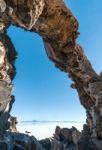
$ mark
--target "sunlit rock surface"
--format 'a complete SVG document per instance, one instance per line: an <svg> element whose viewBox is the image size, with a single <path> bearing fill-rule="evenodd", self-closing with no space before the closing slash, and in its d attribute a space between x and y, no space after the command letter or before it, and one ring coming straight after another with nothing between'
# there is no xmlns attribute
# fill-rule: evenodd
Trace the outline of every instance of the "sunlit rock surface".
<svg viewBox="0 0 102 150"><path fill-rule="evenodd" d="M66 147L66 150L71 150L71 149L75 150L79 149L79 150L83 149L88 150L99 150L100 148L102 137L102 79L101 74L97 75L93 69L90 63L87 59L85 55L81 46L76 43L76 39L79 34L78 31L78 23L76 19L73 15L71 11L67 8L63 1L64 0L4 0L0 0L0 126L1 146L5 146L4 147L0 149L7 149L5 147L8 149L13 149L13 144L8 143L10 142L13 143L11 137L10 136L10 132L7 133L7 137L5 139L5 131L9 128L10 124L8 122L9 115L14 99L12 95L12 87L13 89L12 81L15 75L15 68L14 64L15 64L16 53L13 45L6 33L6 29L12 24L20 27L31 32L36 32L41 35L43 40L46 52L49 58L54 62L56 67L63 71L68 73L68 75L73 81L71 87L77 90L81 104L83 105L86 110L87 116L86 126L84 126L84 131L80 134L76 129L69 137L69 131L66 130L65 132L67 135L69 140L73 141L75 146L71 145L68 147ZM63 149L63 142L55 138L52 140L50 149L54 149L58 150ZM18 145L18 149L26 149L22 144ZM16 140L16 136L20 136L19 132L14 136L14 143ZM27 139L31 138L24 135L20 135ZM32 149L41 149L41 145L36 148L35 147ZM31 145L34 145L34 139L32 139ZM8 141L7 139L11 139ZM65 136L65 134L62 135ZM17 144L16 147L17 150Z"/></svg>
<svg viewBox="0 0 102 150"><path fill-rule="evenodd" d="M6 28L4 23L1 23L0 26L0 134L2 134L8 127L8 123L9 113L11 109L13 101L14 101L14 97L11 95L12 89L13 86L11 82L14 77L15 73L15 69L14 65L16 56L16 53L12 43L11 42L9 38L6 34L5 28Z"/></svg>

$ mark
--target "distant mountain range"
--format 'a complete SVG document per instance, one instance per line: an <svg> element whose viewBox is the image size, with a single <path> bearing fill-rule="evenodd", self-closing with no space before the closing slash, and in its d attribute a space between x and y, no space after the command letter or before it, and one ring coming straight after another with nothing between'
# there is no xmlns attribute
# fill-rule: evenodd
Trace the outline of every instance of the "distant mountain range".
<svg viewBox="0 0 102 150"><path fill-rule="evenodd" d="M21 121L18 123L35 123L33 124L40 123L84 123L84 121L51 121L41 120L43 121L31 120L32 121L28 120L24 120L26 121Z"/></svg>

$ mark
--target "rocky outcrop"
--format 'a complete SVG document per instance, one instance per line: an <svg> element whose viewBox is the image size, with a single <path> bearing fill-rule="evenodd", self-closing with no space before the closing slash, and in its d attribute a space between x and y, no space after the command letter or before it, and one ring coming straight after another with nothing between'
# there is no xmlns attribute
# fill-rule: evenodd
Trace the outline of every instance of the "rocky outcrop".
<svg viewBox="0 0 102 150"><path fill-rule="evenodd" d="M41 139L40 143L42 146L43 147L47 150L102 150L102 140L99 140L95 138L91 138L93 137L89 136L88 131L86 127L86 125L84 125L84 129L82 133L78 131L75 127L70 128L72 129L64 128L56 127L55 133L53 138L42 140Z"/></svg>
<svg viewBox="0 0 102 150"><path fill-rule="evenodd" d="M16 53L13 45L10 40L10 39L7 35L5 29L7 26L5 28L5 24L1 23L0 24L0 135L2 135L2 134L8 127L8 121L9 115L12 105L12 104L14 101L14 96L11 95L12 90L13 86L11 82L14 77L15 73L15 69L14 62L15 64Z"/></svg>
<svg viewBox="0 0 102 150"><path fill-rule="evenodd" d="M12 80L15 74L15 69L14 62L15 64L16 53L14 47L6 33L6 29L12 24L20 27L31 32L36 32L41 35L43 40L47 55L54 62L56 67L60 68L61 71L67 72L69 77L74 81L71 87L76 89L79 95L80 101L86 110L87 116L87 128L85 125L85 130L88 129L87 136L84 130L82 135L84 135L83 139L87 137L89 143L91 142L89 137L98 139L102 139L102 83L102 75L97 75L93 69L90 63L86 57L81 46L76 43L76 39L79 34L78 31L78 23L76 19L73 15L71 11L67 8L63 1L63 0L16 0L0 0L0 135L4 136L3 135L4 131L9 127L8 123L9 113L11 109L14 98L11 94L13 85L12 84ZM79 142L75 138L76 135L79 140L80 134L77 134L77 131L75 130L70 138L74 139L74 144ZM56 143L55 140L51 143ZM60 144L58 141L58 148ZM68 137L68 132L67 135Z"/></svg>
<svg viewBox="0 0 102 150"><path fill-rule="evenodd" d="M78 131L75 127L70 128L72 129L56 127L55 133L53 137L51 138L44 139L39 141L34 137L33 136L29 136L25 134L15 132L6 132L3 139L1 140L0 141L0 149L3 150L102 150L102 140L99 140L95 138L93 138L88 135L85 136L85 133L84 135Z"/></svg>
<svg viewBox="0 0 102 150"><path fill-rule="evenodd" d="M12 132L17 132L17 126L16 128L17 122L17 118L12 116L10 116L9 121L9 131Z"/></svg>

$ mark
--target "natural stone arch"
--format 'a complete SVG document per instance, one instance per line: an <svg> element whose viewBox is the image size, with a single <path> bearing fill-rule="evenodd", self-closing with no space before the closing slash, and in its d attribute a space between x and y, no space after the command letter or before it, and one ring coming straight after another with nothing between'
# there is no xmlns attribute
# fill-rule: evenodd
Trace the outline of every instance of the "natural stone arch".
<svg viewBox="0 0 102 150"><path fill-rule="evenodd" d="M12 84L11 82L14 76L15 72L14 61L16 57L16 53L12 44L10 40L6 34L6 30L11 23L15 25L23 28L32 32L36 32L42 36L46 51L48 56L55 64L59 68L63 71L69 73L69 77L73 80L74 84L71 85L72 88L76 88L78 92L81 104L85 107L87 114L87 123L89 130L89 134L94 137L102 138L102 132L101 121L102 115L101 111L102 107L102 87L101 83L102 83L101 75L99 76L96 74L91 65L84 54L83 49L76 43L76 39L78 35L78 23L76 19L72 14L70 10L67 8L62 0L46 0L48 1L40 0L1 0L0 3L0 15L1 19L0 24L0 43L1 51L0 57L2 61L1 62L0 71L1 75L0 80L0 94L2 95L0 98L1 104L0 109L1 111L0 120L4 120L1 123L1 133L7 129L7 121L9 117L9 113L12 105L12 99L11 94ZM3 95L7 96L3 100Z"/></svg>

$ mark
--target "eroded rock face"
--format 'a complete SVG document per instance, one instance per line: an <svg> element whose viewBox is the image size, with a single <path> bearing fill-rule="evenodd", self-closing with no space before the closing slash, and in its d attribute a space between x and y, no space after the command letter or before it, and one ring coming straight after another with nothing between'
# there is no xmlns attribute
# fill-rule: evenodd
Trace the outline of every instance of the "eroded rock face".
<svg viewBox="0 0 102 150"><path fill-rule="evenodd" d="M17 126L16 128L17 122L17 118L12 116L10 116L9 121L9 131L12 132L17 132Z"/></svg>
<svg viewBox="0 0 102 150"><path fill-rule="evenodd" d="M13 101L13 97L11 96L12 86L12 79L14 78L15 72L14 62L16 57L16 53L12 43L6 33L6 30L9 25L12 24L33 32L36 32L42 36L46 51L49 58L54 62L56 67L60 68L63 71L69 73L69 77L74 81L71 87L76 89L79 95L80 101L86 110L87 114L88 135L92 137L102 139L102 86L101 81L102 83L102 78L101 74L97 75L93 69L90 63L87 59L85 55L81 46L76 43L76 39L78 35L78 23L76 19L68 8L64 4L63 0L16 0L0 0L0 59L0 134L7 129L7 122L9 115L10 110L12 106ZM75 137L79 138L81 136L75 131L69 139L69 135L66 130L69 141L73 139L74 143L79 144ZM64 138L67 139L67 138L64 134ZM82 134L87 132L83 132Z"/></svg>
<svg viewBox="0 0 102 150"><path fill-rule="evenodd" d="M0 12L4 12L6 8L6 4L4 0L0 0Z"/></svg>
<svg viewBox="0 0 102 150"><path fill-rule="evenodd" d="M6 132L2 140L0 138L0 149L3 150L102 150L102 140L100 140L96 138L92 138L91 136L87 135L85 136L81 135L80 138L74 137L74 141L73 138L69 138L73 136L74 131L76 131L80 133L75 127L71 128L72 129L56 127L56 130L54 134L54 137L45 139L38 141L35 137L26 135L26 134L10 132ZM76 144L73 142L76 141L78 141L78 143ZM69 132L70 130L70 134Z"/></svg>
<svg viewBox="0 0 102 150"><path fill-rule="evenodd" d="M44 6L44 0L28 0L26 1L22 0L24 1L20 0L5 0L7 8L8 8L8 14L11 18L12 23L19 25L22 27L27 29L28 30L32 29L32 28L35 24L39 17L42 13Z"/></svg>
<svg viewBox="0 0 102 150"><path fill-rule="evenodd" d="M64 144L67 149L67 146L72 144L77 145L78 145L78 143L81 137L81 133L74 127L70 128L72 129L65 128L61 128L58 126L57 126L55 131L54 138L59 141L64 143Z"/></svg>
<svg viewBox="0 0 102 150"><path fill-rule="evenodd" d="M3 24L0 24L0 135L2 135L4 131L8 128L8 122L9 114L12 106L13 100L14 102L14 98L15 97L11 96L12 88L13 87L11 82L14 77L15 73L15 71L14 62L16 57L16 53L14 48L9 38L6 34L5 29L5 24L1 23Z"/></svg>

